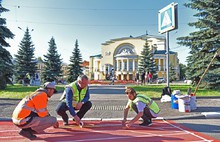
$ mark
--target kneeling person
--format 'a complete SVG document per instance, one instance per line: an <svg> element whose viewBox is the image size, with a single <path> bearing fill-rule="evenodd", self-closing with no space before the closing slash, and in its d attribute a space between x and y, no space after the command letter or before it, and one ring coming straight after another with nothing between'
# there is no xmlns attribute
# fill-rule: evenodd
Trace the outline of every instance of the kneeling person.
<svg viewBox="0 0 220 142"><path fill-rule="evenodd" d="M64 122L64 125L68 125L68 120L69 118L66 112L68 110L77 124L78 125L80 125L81 120L84 116L87 111L92 107L92 103L89 100L90 96L88 84L88 77L85 75L81 75L76 79L78 80L66 86L65 90L61 98L60 97L61 103L60 101L56 109L57 114L61 116ZM75 110L79 110L78 111L76 114Z"/></svg>
<svg viewBox="0 0 220 142"><path fill-rule="evenodd" d="M41 88L37 90L33 93L27 96L21 100L15 109L12 116L12 120L15 125L22 129L19 133L21 135L30 139L36 138L36 136L32 133L40 133L45 129L51 126L55 128L59 127L56 117L50 116L48 111L47 108L48 98L52 96L56 91L54 83L48 82L44 84L44 88Z"/></svg>
<svg viewBox="0 0 220 142"><path fill-rule="evenodd" d="M122 122L122 125L127 127L128 128L132 127L130 126L132 125L141 118L143 119L143 123L142 123L138 125L144 126L148 126L152 125L152 118L156 118L157 117L160 110L158 106L155 101L154 101L150 98L145 95L137 94L136 95L136 91L132 88L128 87L127 89L126 87L125 93L126 93L128 98L128 102L125 109L124 110L124 118ZM133 109L137 114L131 121L127 122L127 117L129 109Z"/></svg>

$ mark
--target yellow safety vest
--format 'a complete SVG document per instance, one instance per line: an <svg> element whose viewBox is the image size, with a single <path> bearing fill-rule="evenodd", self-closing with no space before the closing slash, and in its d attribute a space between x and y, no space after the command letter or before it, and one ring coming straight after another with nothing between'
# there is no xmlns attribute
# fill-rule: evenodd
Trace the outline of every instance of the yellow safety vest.
<svg viewBox="0 0 220 142"><path fill-rule="evenodd" d="M156 114L158 114L160 112L160 108L158 106L155 101L152 100L152 99L145 95L140 94L139 93L133 101L131 99L130 102L130 108L133 108L131 107L132 103L136 103L135 104L139 101L140 101L146 104L148 108Z"/></svg>
<svg viewBox="0 0 220 142"><path fill-rule="evenodd" d="M74 92L73 91L74 96L73 94L73 100L77 102L81 102L84 98L86 94L87 91L87 87L83 88L79 94L79 92L77 88L76 81L70 84L70 85L72 88Z"/></svg>

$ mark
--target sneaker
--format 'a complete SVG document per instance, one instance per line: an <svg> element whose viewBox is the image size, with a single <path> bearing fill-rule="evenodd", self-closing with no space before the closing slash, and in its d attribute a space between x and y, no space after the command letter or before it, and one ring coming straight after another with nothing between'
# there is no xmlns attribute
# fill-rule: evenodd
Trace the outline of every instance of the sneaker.
<svg viewBox="0 0 220 142"><path fill-rule="evenodd" d="M65 125L68 125L68 122L65 122L64 120L63 125L67 126Z"/></svg>
<svg viewBox="0 0 220 142"><path fill-rule="evenodd" d="M36 135L32 135L34 134L30 131L24 130L22 130L18 133L24 137L28 138L29 139L33 139L37 138Z"/></svg>
<svg viewBox="0 0 220 142"><path fill-rule="evenodd" d="M59 123L57 122L52 126L55 128L59 128Z"/></svg>
<svg viewBox="0 0 220 142"><path fill-rule="evenodd" d="M32 134L37 134L39 133L34 130L32 130Z"/></svg>
<svg viewBox="0 0 220 142"><path fill-rule="evenodd" d="M152 124L152 122L144 122L138 125L142 126L151 126Z"/></svg>

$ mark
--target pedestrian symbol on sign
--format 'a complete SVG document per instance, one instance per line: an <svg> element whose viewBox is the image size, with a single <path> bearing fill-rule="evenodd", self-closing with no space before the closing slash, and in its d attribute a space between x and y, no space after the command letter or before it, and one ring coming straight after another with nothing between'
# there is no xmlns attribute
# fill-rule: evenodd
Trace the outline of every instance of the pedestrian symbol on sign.
<svg viewBox="0 0 220 142"><path fill-rule="evenodd" d="M164 16L162 20L162 25L161 26L162 28L172 25L172 22L168 13L168 11L165 11Z"/></svg>

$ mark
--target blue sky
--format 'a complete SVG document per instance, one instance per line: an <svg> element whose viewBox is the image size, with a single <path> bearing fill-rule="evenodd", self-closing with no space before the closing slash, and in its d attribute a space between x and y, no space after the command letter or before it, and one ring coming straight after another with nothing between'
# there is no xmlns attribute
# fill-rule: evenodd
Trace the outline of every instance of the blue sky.
<svg viewBox="0 0 220 142"><path fill-rule="evenodd" d="M10 40L6 40L10 43L11 47L7 48L12 55L17 54L18 46L23 37L24 32L17 27L21 27L24 31L28 26L29 30L34 29L31 33L33 43L35 46L35 57L43 57L47 52L49 47L48 43L52 37L54 37L59 53L63 59L63 62L68 63L73 50L76 39L78 40L79 48L82 54L83 60L89 60L89 56L96 55L101 53L101 44L111 39L132 36L138 36L146 34L146 30L149 35L164 36L165 38L165 34L159 34L158 29L158 11L173 2L178 3L178 29L170 32L169 45L171 51L178 52L178 55L180 62L186 64L186 59L189 51L188 47L181 46L176 43L176 38L180 36L185 36L194 30L186 24L196 20L193 16L194 11L183 6L184 3L189 2L188 0L140 0L63 0L2 0L2 6L10 10L9 12L5 12L0 16L6 18L7 26L15 35L14 39Z"/></svg>

